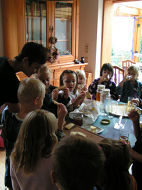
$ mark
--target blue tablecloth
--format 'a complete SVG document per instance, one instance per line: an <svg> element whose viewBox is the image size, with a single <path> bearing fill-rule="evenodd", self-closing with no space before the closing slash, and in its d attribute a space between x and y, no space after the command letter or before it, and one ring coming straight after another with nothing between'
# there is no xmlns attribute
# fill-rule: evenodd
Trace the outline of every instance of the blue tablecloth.
<svg viewBox="0 0 142 190"><path fill-rule="evenodd" d="M117 123L119 119L119 117L117 117L113 116L113 118L109 118L106 116L98 116L98 117L94 123L93 122L93 126L94 126L104 129L104 131L98 135L105 137L106 138L110 138L118 140L120 139L120 130L114 128L115 123ZM129 135L129 139L128 139L130 143L131 147L133 147L135 143L136 139L134 133L133 124L132 126L132 121L128 118L122 118L122 123L125 124L124 129L122 130L127 131L128 131ZM101 120L105 118L110 120L110 124L106 125L101 124Z"/></svg>

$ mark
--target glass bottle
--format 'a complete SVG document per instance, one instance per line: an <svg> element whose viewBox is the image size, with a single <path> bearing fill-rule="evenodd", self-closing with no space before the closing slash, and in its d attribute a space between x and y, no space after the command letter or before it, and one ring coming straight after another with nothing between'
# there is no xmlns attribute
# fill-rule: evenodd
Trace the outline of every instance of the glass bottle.
<svg viewBox="0 0 142 190"><path fill-rule="evenodd" d="M97 88L96 97L96 101L100 101L101 93L105 88L105 85L98 85Z"/></svg>

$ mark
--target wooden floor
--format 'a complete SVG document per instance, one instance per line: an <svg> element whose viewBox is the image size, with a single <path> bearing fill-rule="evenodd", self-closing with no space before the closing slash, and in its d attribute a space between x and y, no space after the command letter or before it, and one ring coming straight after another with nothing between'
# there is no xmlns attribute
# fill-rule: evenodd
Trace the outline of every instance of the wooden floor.
<svg viewBox="0 0 142 190"><path fill-rule="evenodd" d="M5 166L5 151L1 151L0 149L0 190L4 190L5 189L4 184L4 180Z"/></svg>

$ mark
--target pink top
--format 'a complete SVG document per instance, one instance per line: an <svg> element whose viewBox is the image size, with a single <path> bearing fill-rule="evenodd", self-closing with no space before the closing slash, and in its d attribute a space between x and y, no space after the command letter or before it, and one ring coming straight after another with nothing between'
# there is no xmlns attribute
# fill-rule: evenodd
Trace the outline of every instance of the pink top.
<svg viewBox="0 0 142 190"><path fill-rule="evenodd" d="M11 166L10 170L11 174L12 184L14 190L29 190L27 189L34 190L57 190L57 188L55 184L52 184L51 179L51 170L52 166L51 161L51 157L47 157L49 158L44 158L40 159L37 165L37 167L34 173L28 174L27 175L22 173L20 169L17 173L14 166L13 165L12 160L10 160Z"/></svg>

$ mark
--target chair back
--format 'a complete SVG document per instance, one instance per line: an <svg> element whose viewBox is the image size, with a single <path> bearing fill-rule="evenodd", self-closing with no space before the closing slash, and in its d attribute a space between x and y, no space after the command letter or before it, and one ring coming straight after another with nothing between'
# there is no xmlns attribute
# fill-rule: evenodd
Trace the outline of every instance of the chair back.
<svg viewBox="0 0 142 190"><path fill-rule="evenodd" d="M22 72L17 72L16 75L19 81L23 80L24 79L28 77Z"/></svg>
<svg viewBox="0 0 142 190"><path fill-rule="evenodd" d="M113 66L113 68L114 74L112 80L113 78L113 80L116 84L116 86L123 80L124 76L124 69L121 68L117 66Z"/></svg>
<svg viewBox="0 0 142 190"><path fill-rule="evenodd" d="M128 67L134 65L132 64L137 64L133 61L129 60L126 60L122 61L122 67L124 70L125 75L127 72Z"/></svg>

